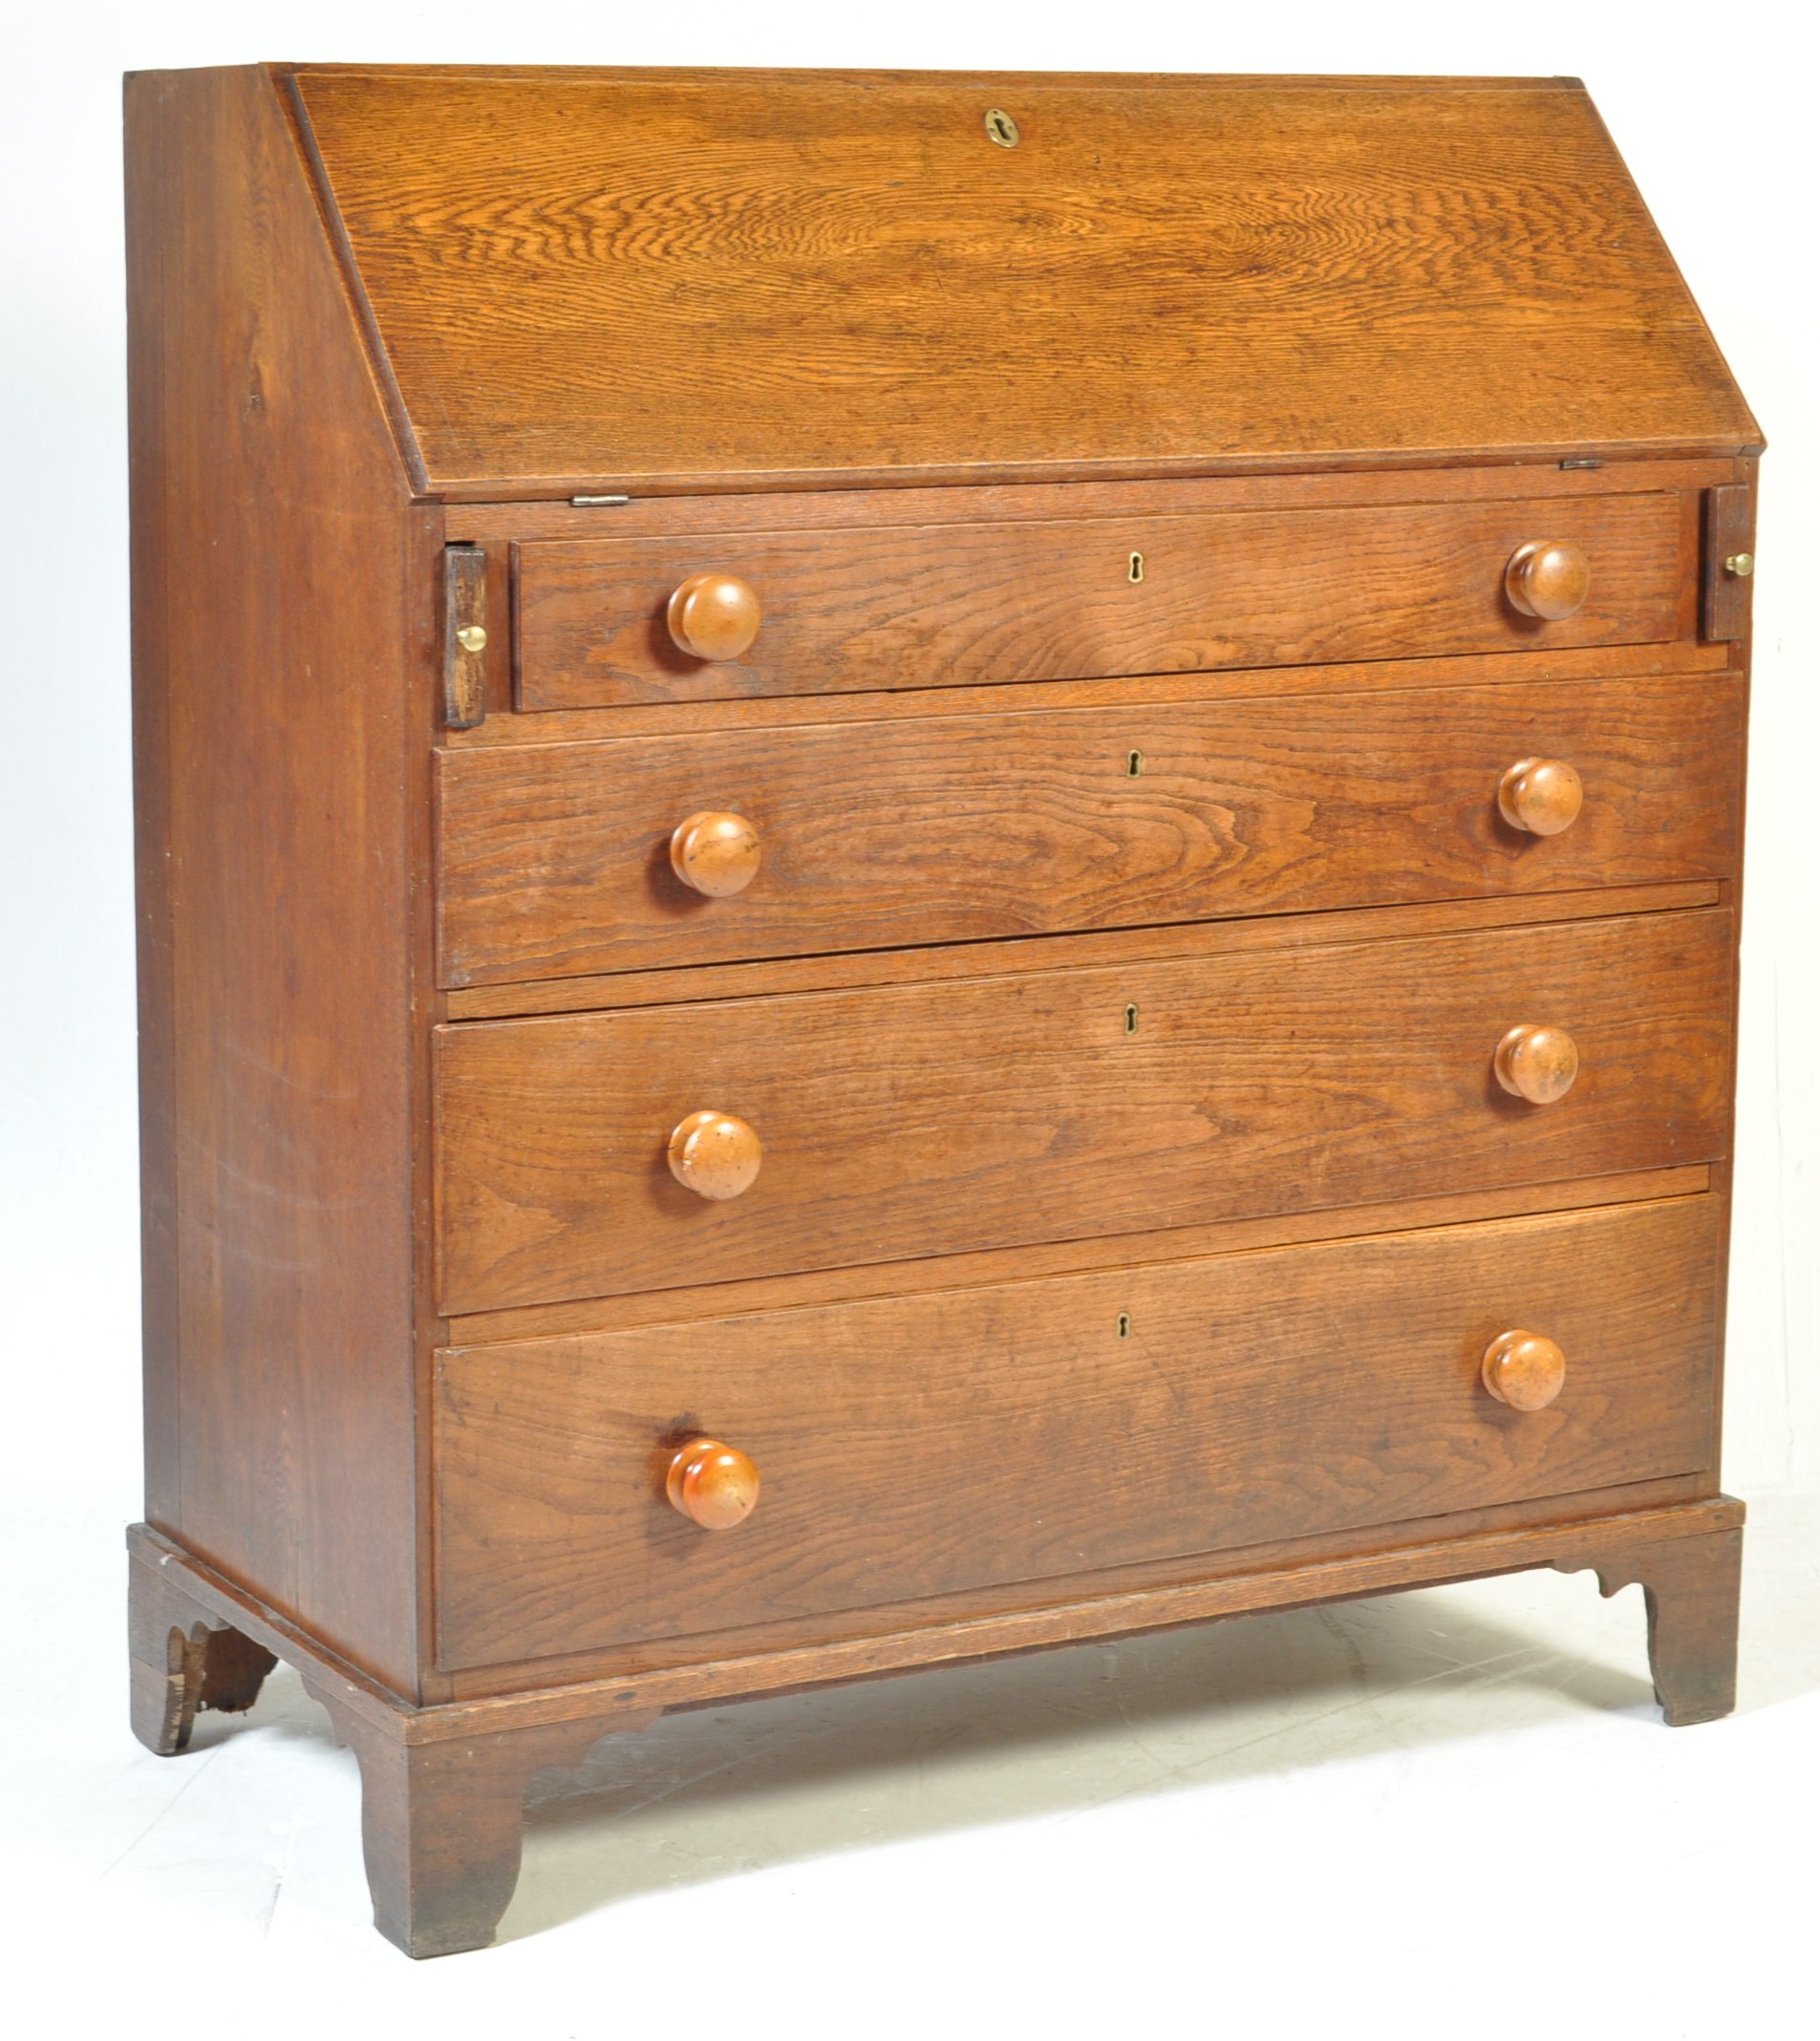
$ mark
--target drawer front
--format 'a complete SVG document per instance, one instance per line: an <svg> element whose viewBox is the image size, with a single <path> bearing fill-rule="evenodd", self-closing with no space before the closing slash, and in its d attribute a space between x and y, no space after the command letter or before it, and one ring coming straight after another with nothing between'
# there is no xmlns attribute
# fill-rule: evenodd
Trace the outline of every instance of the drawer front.
<svg viewBox="0 0 1820 2041"><path fill-rule="evenodd" d="M673 700L1018 681L1456 653L1663 641L1693 631L1698 543L1694 497L1666 491L1608 497L1236 511L1138 517L518 543L514 550L519 707L539 710ZM697 574L736 576L758 597L758 634L739 657L701 659L684 651L667 622L672 594ZM1576 546L1591 565L1590 590L1576 613L1553 622L1521 613L1506 596L1506 568L1518 548L1540 540Z"/></svg>
<svg viewBox="0 0 1820 2041"><path fill-rule="evenodd" d="M440 1282L444 1311L458 1312L1076 1237L1707 1160L1720 1154L1725 1123L1732 934L1727 913L1701 912L1325 946L453 1026L438 1029ZM704 1111L735 1115L758 1131L762 1164L744 1194L708 1200L678 1182L666 1159L674 1128ZM1507 1094L1493 1074L1493 1054L1509 1029L1533 1022L1569 1030L1581 1057L1573 1090L1545 1106Z"/></svg>
<svg viewBox="0 0 1820 2041"><path fill-rule="evenodd" d="M455 987L522 978L1193 920L1231 915L1721 876L1734 870L1743 683L1717 676L1569 684L1531 679L1454 689L1153 704L447 751L438 759L441 981ZM673 831L703 810L742 816L759 837L757 872L737 894L709 898L675 875L669 853ZM1556 835L1529 834L1500 817L1497 789L1508 767L1533 755L1565 759L1580 773L1585 805L1574 825Z"/></svg>
<svg viewBox="0 0 1820 2041"><path fill-rule="evenodd" d="M448 1352L439 1357L436 1417L438 1632L440 1662L450 1667L625 1645L662 1664L659 1642L1550 1495L1704 1470L1713 1456L1716 1200L1705 1196L1026 1282ZM732 1531L705 1532L666 1504L663 1472L677 1441L703 1429L751 1456L761 1479L757 1510ZM1519 1327L1552 1340L1566 1357L1565 1384L1548 1407L1521 1411L1492 1398L1480 1378L1487 1343Z"/></svg>

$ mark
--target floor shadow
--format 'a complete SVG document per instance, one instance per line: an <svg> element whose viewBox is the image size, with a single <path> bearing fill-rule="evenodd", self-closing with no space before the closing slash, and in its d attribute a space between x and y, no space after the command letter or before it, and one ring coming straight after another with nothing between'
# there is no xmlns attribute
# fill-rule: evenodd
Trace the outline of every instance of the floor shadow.
<svg viewBox="0 0 1820 2041"><path fill-rule="evenodd" d="M1421 1750L1618 1712L1657 1727L1644 1650L1643 1595L1634 1585L1601 1604L1590 1576L1533 1572L1502 1580L1414 1591L1321 1609L1274 1614L668 1717L641 1735L604 1739L574 1771L543 1774L531 1792L523 1880L501 1929L507 1941L647 1894L881 1845L1034 1817L1081 1815L1122 1798L1237 1782L1402 1750ZM1752 1715L1820 1692L1820 1637L1812 1619L1820 1497L1794 1496L1755 1505L1745 1565L1741 1702ZM314 1747L353 1784L353 1755L336 1750L327 1715L281 1665L250 1716L200 1716L191 1748L202 1752L246 1729Z"/></svg>
<svg viewBox="0 0 1820 2041"><path fill-rule="evenodd" d="M309 1696L294 1669L282 1662L265 1682L252 1710L232 1715L209 1711L198 1713L183 1756L200 1753L253 1729L280 1740L294 1740L321 1746L327 1751L341 1750L326 1709ZM350 1765L358 1765L351 1751L347 1754Z"/></svg>
<svg viewBox="0 0 1820 2041"><path fill-rule="evenodd" d="M653 1890L972 1826L1090 1809L1124 1796L1207 1785L1466 1735L1503 1733L1576 1708L1654 1712L1647 1677L1571 1657L1442 1589L1321 1609L1285 1612L668 1717L638 1736L605 1739L574 1772L539 1778L527 1815L525 1875L501 1934L511 1939ZM1641 1596L1636 1596L1638 1664L1642 1664Z"/></svg>
<svg viewBox="0 0 1820 2041"><path fill-rule="evenodd" d="M1082 1814L1120 1798L1233 1782L1407 1749L1520 1731L1592 1710L1658 1721L1646 1666L1641 1590L1599 1605L1590 1575L1531 1574L1465 1587L1420 1590L1317 1609L1274 1613L665 1717L640 1735L604 1738L577 1769L540 1775L529 1797L524 1874L500 1936L511 1940L641 1895L874 1846L1045 1815ZM328 1716L281 1665L250 1716L199 1716L191 1748L202 1751L246 1728L335 1751ZM1744 1697L1753 1710L1793 1700L1817 1685L1810 1652L1754 1667ZM1755 1582L1765 1600L1753 1623L1747 1567L1745 1638L1776 1634L1788 1585L1766 1565ZM1535 1595L1594 1598L1570 1622L1540 1620ZM1606 1608L1596 1651L1584 1657L1587 1608ZM1510 1596L1510 1618L1487 1611L1487 1597Z"/></svg>

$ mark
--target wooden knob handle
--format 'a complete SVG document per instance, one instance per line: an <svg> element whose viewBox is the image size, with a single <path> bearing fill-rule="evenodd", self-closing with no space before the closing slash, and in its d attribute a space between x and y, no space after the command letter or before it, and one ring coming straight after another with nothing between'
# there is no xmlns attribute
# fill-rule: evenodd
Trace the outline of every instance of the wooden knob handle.
<svg viewBox="0 0 1820 2041"><path fill-rule="evenodd" d="M1581 779L1574 765L1560 760L1527 758L1510 766L1501 779L1497 797L1500 813L1510 827L1540 836L1552 836L1569 828L1578 817L1584 800Z"/></svg>
<svg viewBox="0 0 1820 2041"><path fill-rule="evenodd" d="M667 1498L677 1511L706 1530L725 1530L740 1524L751 1513L759 1498L760 1477L755 1465L747 1455L714 1439L698 1436L675 1450L667 1469L665 1486Z"/></svg>
<svg viewBox="0 0 1820 2041"><path fill-rule="evenodd" d="M1591 569L1587 557L1577 547L1566 542L1532 541L1519 548L1508 564L1504 581L1510 603L1523 614L1546 620L1562 620L1574 614L1584 605L1590 590Z"/></svg>
<svg viewBox="0 0 1820 2041"><path fill-rule="evenodd" d="M670 596L667 612L668 629L677 647L694 657L706 660L730 660L739 658L754 643L761 619L761 609L756 590L735 575L704 571L686 578Z"/></svg>
<svg viewBox="0 0 1820 2041"><path fill-rule="evenodd" d="M760 1171L763 1151L757 1131L742 1119L709 1108L690 1114L674 1128L668 1145L668 1160L674 1175L690 1190L710 1200L727 1200L747 1192Z"/></svg>
<svg viewBox="0 0 1820 2041"><path fill-rule="evenodd" d="M700 811L685 819L674 831L670 846L670 862L677 878L696 892L710 897L729 897L741 892L758 873L761 857L760 840L755 828L742 815L723 811Z"/></svg>
<svg viewBox="0 0 1820 2041"><path fill-rule="evenodd" d="M1480 1375L1487 1390L1500 1401L1518 1410L1532 1411L1548 1407L1559 1394L1565 1380L1565 1357L1559 1345L1545 1337L1519 1328L1502 1333L1486 1347Z"/></svg>
<svg viewBox="0 0 1820 2041"><path fill-rule="evenodd" d="M1576 1043L1564 1029L1549 1025L1522 1024L1512 1027L1500 1042L1494 1054L1494 1072L1504 1090L1536 1105L1549 1105L1564 1097L1573 1086L1580 1065Z"/></svg>

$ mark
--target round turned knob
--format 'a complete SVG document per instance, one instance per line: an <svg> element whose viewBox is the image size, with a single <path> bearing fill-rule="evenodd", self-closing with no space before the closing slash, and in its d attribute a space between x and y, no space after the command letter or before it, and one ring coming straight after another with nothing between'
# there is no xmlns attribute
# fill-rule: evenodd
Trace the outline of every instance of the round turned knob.
<svg viewBox="0 0 1820 2041"><path fill-rule="evenodd" d="M1560 760L1527 758L1511 765L1502 777L1498 790L1498 807L1505 821L1513 828L1540 836L1552 836L1569 828L1578 817L1584 800L1581 779L1574 765Z"/></svg>
<svg viewBox="0 0 1820 2041"><path fill-rule="evenodd" d="M737 1526L750 1515L759 1497L760 1476L755 1465L745 1454L716 1440L702 1437L691 1440L674 1453L666 1473L665 1490L668 1500L677 1511L704 1529L724 1530Z"/></svg>
<svg viewBox="0 0 1820 2041"><path fill-rule="evenodd" d="M670 860L676 876L687 886L709 897L729 897L741 892L758 873L761 855L760 837L746 818L733 812L700 811L685 819L674 831L670 846Z"/></svg>
<svg viewBox="0 0 1820 2041"><path fill-rule="evenodd" d="M1480 1373L1486 1389L1493 1396L1517 1410L1533 1411L1548 1407L1559 1394L1565 1380L1565 1357L1559 1345L1545 1337L1518 1328L1501 1334L1486 1347Z"/></svg>
<svg viewBox="0 0 1820 2041"><path fill-rule="evenodd" d="M1548 1025L1523 1024L1512 1027L1501 1040L1494 1054L1494 1072L1504 1090L1536 1105L1549 1105L1565 1096L1574 1084L1579 1065L1578 1050L1572 1037L1563 1029Z"/></svg>
<svg viewBox="0 0 1820 2041"><path fill-rule="evenodd" d="M735 575L706 571L687 577L669 598L666 622L677 648L695 657L706 660L739 659L753 644L761 621L761 608L756 590Z"/></svg>
<svg viewBox="0 0 1820 2041"><path fill-rule="evenodd" d="M1590 590L1591 569L1585 554L1572 543L1533 541L1519 548L1507 566L1505 583L1508 599L1521 613L1546 620L1563 620L1582 608Z"/></svg>
<svg viewBox="0 0 1820 2041"><path fill-rule="evenodd" d="M759 1172L763 1152L757 1131L741 1118L711 1109L694 1112L676 1126L668 1144L668 1160L674 1175L690 1190L710 1200L724 1200L739 1196L751 1187Z"/></svg>

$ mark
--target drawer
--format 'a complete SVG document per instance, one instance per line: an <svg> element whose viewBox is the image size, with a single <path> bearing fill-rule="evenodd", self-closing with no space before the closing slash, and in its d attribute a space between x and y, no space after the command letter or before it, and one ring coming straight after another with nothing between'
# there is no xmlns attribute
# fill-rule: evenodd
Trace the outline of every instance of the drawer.
<svg viewBox="0 0 1820 2041"><path fill-rule="evenodd" d="M643 1646L641 1664L693 1655L662 1641L854 1612L961 1592L1698 1472L1713 1458L1717 1199L1700 1196L1031 1281L450 1351L439 1356L436 1403L437 1615L439 1661L451 1667L556 1653ZM761 1478L757 1509L732 1531L705 1532L667 1505L662 1475L676 1442L704 1430L751 1456ZM1562 1350L1566 1375L1553 1403L1524 1411L1494 1399L1480 1377L1487 1344L1510 1328L1540 1334Z"/></svg>
<svg viewBox="0 0 1820 2041"><path fill-rule="evenodd" d="M1721 1153L1725 1124L1732 941L1730 914L1717 909L1413 938L1284 947L1001 976L456 1025L437 1030L439 1208L442 1308L459 1312L1046 1241L1708 1160ZM698 1111L733 1115L756 1131L762 1163L743 1194L705 1199L679 1182L666 1160L673 1133ZM1507 1030L1532 1023L1566 1029L1579 1048L1579 1077L1565 1097L1538 1106L1502 1089L1492 1061Z"/></svg>
<svg viewBox="0 0 1820 2041"><path fill-rule="evenodd" d="M1656 642L1692 634L1698 562L1697 499L1690 493L1661 491L1599 497L1241 510L1128 517L521 542L514 548L518 707L525 710L1108 676L1515 649ZM1520 547L1556 541L1579 548L1592 571L1583 606L1556 621L1522 613L1506 595L1506 569ZM672 596L699 575L742 585L757 601L758 634L737 656L696 656L681 640L706 645L708 629L670 628ZM725 612L717 651L736 646L749 610Z"/></svg>
<svg viewBox="0 0 1820 2041"><path fill-rule="evenodd" d="M443 983L450 985L1126 926L1267 913L1722 876L1735 869L1743 682L1716 677L1574 683L1534 679L1415 691L1158 703L444 751L439 758L439 932ZM706 897L672 870L672 832L703 811L742 817L757 839L756 871L737 893ZM1500 817L1497 789L1508 767L1533 755L1568 760L1581 776L1585 806L1562 834L1529 834Z"/></svg>

